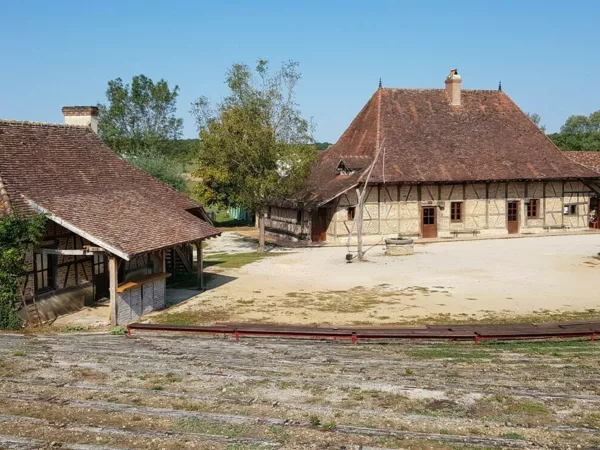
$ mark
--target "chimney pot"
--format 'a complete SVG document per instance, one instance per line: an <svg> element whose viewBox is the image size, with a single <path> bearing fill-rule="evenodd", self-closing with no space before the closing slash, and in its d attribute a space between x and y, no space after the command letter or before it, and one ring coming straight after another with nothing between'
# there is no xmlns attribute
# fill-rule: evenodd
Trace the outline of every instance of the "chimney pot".
<svg viewBox="0 0 600 450"><path fill-rule="evenodd" d="M96 106L66 106L62 108L63 117L64 115L65 124L73 125L88 126L96 133L98 133L98 122L99 108Z"/></svg>
<svg viewBox="0 0 600 450"><path fill-rule="evenodd" d="M458 73L457 69L452 69L447 77L445 81L446 91L450 99L451 106L461 106L461 102L462 78Z"/></svg>

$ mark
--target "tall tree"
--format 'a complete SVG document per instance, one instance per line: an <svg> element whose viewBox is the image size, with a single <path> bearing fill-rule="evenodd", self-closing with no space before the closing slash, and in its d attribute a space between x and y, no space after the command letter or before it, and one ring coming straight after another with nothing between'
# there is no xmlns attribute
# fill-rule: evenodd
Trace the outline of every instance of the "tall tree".
<svg viewBox="0 0 600 450"><path fill-rule="evenodd" d="M163 147L168 146L170 140L178 139L182 133L183 119L176 117L176 105L179 89L177 84L173 89L169 88L168 82L163 79L155 82L144 75L137 75L132 78L131 84L124 84L121 77L108 82L108 87L106 91L107 105L99 104L100 111L99 122L99 133L103 140L118 154L134 153L151 150L159 150Z"/></svg>
<svg viewBox="0 0 600 450"><path fill-rule="evenodd" d="M295 89L300 77L297 62L284 63L275 73L270 72L267 61L259 60L254 72L245 64L234 64L227 74L226 81L229 88L229 95L213 109L205 97L200 97L192 106L200 136L197 176L203 180L198 186L198 196L208 204L230 205L241 206L257 213L259 229L259 252L264 252L265 228L264 220L269 206L283 200L293 200L306 180L316 152L312 137L311 122L303 118L295 99Z"/></svg>
<svg viewBox="0 0 600 450"><path fill-rule="evenodd" d="M569 117L561 128L560 132L549 135L550 139L559 147L563 150L594 151L600 151L600 110L590 114L589 116L579 115L573 115Z"/></svg>

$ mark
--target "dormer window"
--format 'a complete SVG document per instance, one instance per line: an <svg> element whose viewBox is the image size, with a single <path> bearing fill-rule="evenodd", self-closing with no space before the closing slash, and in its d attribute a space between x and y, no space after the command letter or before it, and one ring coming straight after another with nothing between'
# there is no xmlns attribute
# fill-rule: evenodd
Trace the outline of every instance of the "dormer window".
<svg viewBox="0 0 600 450"><path fill-rule="evenodd" d="M349 167L344 160L340 160L340 161L336 169L338 175L346 176L351 175L357 171L359 169L354 169Z"/></svg>

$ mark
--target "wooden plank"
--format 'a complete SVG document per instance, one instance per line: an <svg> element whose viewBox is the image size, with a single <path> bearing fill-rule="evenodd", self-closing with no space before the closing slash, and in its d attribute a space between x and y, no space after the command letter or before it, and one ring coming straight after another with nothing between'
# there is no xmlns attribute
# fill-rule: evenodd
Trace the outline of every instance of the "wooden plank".
<svg viewBox="0 0 600 450"><path fill-rule="evenodd" d="M43 248L39 248L33 252L39 254L51 255L74 256L89 256L95 253L104 253L105 250L98 251L94 251L82 249L61 249Z"/></svg>
<svg viewBox="0 0 600 450"><path fill-rule="evenodd" d="M110 316L111 326L117 326L117 283L118 285L117 256L110 254L108 260L109 282L110 311Z"/></svg>
<svg viewBox="0 0 600 450"><path fill-rule="evenodd" d="M167 278L172 275L169 273L157 273L153 274L125 282L118 285L116 289L116 293L121 293L152 282L158 280Z"/></svg>
<svg viewBox="0 0 600 450"><path fill-rule="evenodd" d="M196 245L197 249L197 271L198 287L202 290L204 290L203 263L203 260L202 241L197 241Z"/></svg>

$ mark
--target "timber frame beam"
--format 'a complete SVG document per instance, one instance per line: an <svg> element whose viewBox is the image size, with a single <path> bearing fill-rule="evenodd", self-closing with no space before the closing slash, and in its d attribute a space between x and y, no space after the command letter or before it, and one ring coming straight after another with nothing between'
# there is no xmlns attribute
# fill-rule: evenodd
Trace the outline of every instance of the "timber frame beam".
<svg viewBox="0 0 600 450"><path fill-rule="evenodd" d="M106 250L99 247L89 247L82 249L64 249L42 248L34 249L34 253L43 254L55 255L74 256L90 256L96 253L106 253Z"/></svg>

